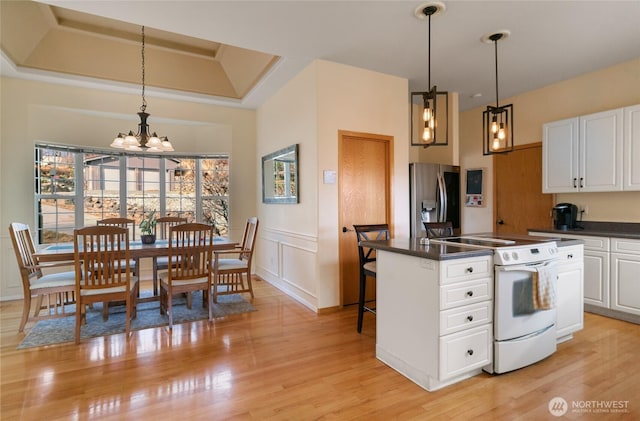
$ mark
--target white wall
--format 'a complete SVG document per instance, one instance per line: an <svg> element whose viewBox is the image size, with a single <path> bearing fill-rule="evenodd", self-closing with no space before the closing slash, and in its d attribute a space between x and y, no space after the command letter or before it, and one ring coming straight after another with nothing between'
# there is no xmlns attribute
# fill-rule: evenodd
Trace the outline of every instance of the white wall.
<svg viewBox="0 0 640 421"><path fill-rule="evenodd" d="M116 92L8 78L1 78L0 181L0 240L1 244L0 299L20 298L22 294L22 287L7 228L11 222L23 222L35 227L33 167L34 161L34 143L40 141L107 148L117 132L137 128L140 97ZM256 213L255 111L150 97L147 93L149 120L152 130L169 137L178 152L230 153L231 176L230 183L231 200L230 233L231 239L240 239L246 219Z"/></svg>
<svg viewBox="0 0 640 421"><path fill-rule="evenodd" d="M258 141L258 155L261 156L293 143L300 143L300 203L296 205L259 204L261 234L257 252L256 273L288 293L310 308L317 309L340 306L339 249L338 184L322 184L322 174L324 170L338 171L338 131L343 130L394 136L394 167L392 185L392 214L395 236L408 236L408 88L407 80L374 72L324 61L316 61L306 68L260 108L257 113Z"/></svg>

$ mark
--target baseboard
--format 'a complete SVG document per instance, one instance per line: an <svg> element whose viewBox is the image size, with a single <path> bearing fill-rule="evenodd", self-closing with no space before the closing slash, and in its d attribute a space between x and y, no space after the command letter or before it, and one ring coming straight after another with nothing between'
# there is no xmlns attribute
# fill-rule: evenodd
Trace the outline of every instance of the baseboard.
<svg viewBox="0 0 640 421"><path fill-rule="evenodd" d="M640 316L611 309L596 306L588 304L584 304L584 311L597 314L608 317L617 319L636 324L640 324Z"/></svg>

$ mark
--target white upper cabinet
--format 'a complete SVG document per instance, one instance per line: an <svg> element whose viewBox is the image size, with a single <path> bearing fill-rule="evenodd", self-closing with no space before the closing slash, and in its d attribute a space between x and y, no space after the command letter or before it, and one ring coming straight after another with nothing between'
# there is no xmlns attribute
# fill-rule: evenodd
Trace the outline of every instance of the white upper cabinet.
<svg viewBox="0 0 640 421"><path fill-rule="evenodd" d="M580 191L613 191L622 190L623 109L617 109L580 117L579 140L579 173L578 186Z"/></svg>
<svg viewBox="0 0 640 421"><path fill-rule="evenodd" d="M623 170L623 108L612 110L549 123L543 125L543 193L619 191L623 188L622 178Z"/></svg>
<svg viewBox="0 0 640 421"><path fill-rule="evenodd" d="M633 106L624 108L624 163L623 186L623 190L640 190L640 104Z"/></svg>
<svg viewBox="0 0 640 421"><path fill-rule="evenodd" d="M578 163L578 118L571 118L545 124L543 127L543 157L542 161L543 179L543 193L551 193L570 192L577 191Z"/></svg>

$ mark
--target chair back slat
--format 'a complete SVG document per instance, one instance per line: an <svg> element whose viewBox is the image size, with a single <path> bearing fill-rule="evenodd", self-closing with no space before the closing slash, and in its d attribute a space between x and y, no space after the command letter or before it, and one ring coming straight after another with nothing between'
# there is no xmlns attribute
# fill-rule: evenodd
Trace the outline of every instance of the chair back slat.
<svg viewBox="0 0 640 421"><path fill-rule="evenodd" d="M213 226L200 223L187 223L178 225L169 228L169 261L173 261L177 262L168 270L169 283L176 280L185 280L201 278L211 276L213 248Z"/></svg>
<svg viewBox="0 0 640 421"><path fill-rule="evenodd" d="M82 289L99 289L115 287L128 286L130 281L130 266L129 233L126 228L106 225L106 226L85 227L74 231L74 251L76 271L76 281L80 283Z"/></svg>
<svg viewBox="0 0 640 421"><path fill-rule="evenodd" d="M427 234L427 238L434 238L449 237L453 236L453 226L451 221L447 221L445 222L423 222Z"/></svg>
<svg viewBox="0 0 640 421"><path fill-rule="evenodd" d="M390 239L390 232L388 224L372 224L368 225L353 225L355 231L357 236L360 267L369 262L376 261L375 250L374 248L362 246L361 241L387 240Z"/></svg>
<svg viewBox="0 0 640 421"><path fill-rule="evenodd" d="M115 218L108 218L97 221L97 225L114 226L124 228L130 231L130 239L134 240L136 239L135 228L136 224L135 220L126 218L117 217Z"/></svg>
<svg viewBox="0 0 640 421"><path fill-rule="evenodd" d="M174 216L164 216L156 219L156 225L154 231L154 233L158 239L167 239L169 235L169 228L181 224L187 223L187 218Z"/></svg>
<svg viewBox="0 0 640 421"><path fill-rule="evenodd" d="M20 223L11 223L9 227L10 234L12 241L14 250L19 268L24 282L34 277L42 277L42 272L37 260L34 256L35 250L35 246L28 225Z"/></svg>
<svg viewBox="0 0 640 421"><path fill-rule="evenodd" d="M252 256L259 223L257 217L252 217L247 220L243 236L242 245L241 244L242 249L247 251L240 254L240 260L250 260Z"/></svg>

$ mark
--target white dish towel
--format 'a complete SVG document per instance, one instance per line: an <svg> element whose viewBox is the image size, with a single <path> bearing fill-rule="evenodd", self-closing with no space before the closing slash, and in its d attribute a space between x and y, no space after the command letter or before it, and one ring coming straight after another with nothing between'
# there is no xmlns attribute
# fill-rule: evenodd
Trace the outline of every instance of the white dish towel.
<svg viewBox="0 0 640 421"><path fill-rule="evenodd" d="M555 308L556 304L556 271L554 266L545 266L547 265L538 267L536 272L533 273L533 307L537 310L545 310Z"/></svg>

